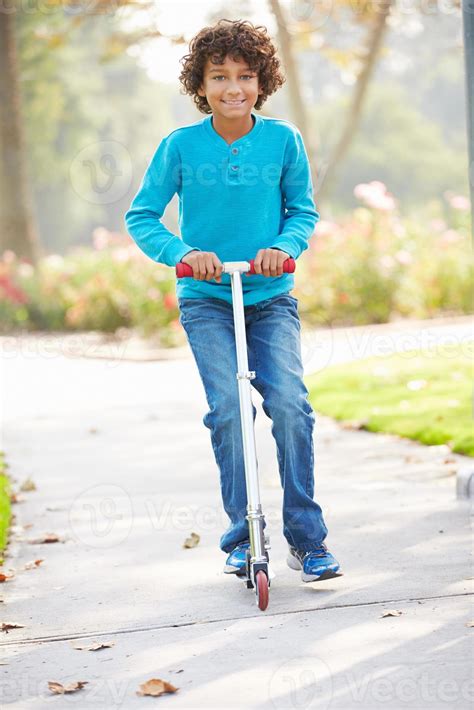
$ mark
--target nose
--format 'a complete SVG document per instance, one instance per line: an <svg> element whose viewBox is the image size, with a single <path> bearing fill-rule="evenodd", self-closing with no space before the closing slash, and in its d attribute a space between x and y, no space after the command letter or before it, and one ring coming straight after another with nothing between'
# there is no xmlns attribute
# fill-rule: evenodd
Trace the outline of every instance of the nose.
<svg viewBox="0 0 474 710"><path fill-rule="evenodd" d="M231 81L228 87L227 88L227 93L232 96L238 96L241 92L240 88L236 82Z"/></svg>

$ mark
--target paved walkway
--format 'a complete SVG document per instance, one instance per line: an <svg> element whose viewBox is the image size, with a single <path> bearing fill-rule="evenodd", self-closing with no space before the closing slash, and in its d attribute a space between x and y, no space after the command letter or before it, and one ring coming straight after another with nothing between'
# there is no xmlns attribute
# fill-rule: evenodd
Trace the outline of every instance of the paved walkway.
<svg viewBox="0 0 474 710"><path fill-rule="evenodd" d="M281 531L281 494L273 439L257 393L257 438L263 505L272 546L270 552L274 573L267 612L257 610L254 594L239 580L221 575L224 556L217 544L227 522L221 506L218 476L207 431L201 422L207 403L192 359L149 362L79 358L19 350L3 360L5 395L2 445L18 483L31 476L38 487L13 508L18 519L6 567L16 569L16 577L2 586L1 621L24 625L0 636L0 705L15 708L77 707L138 708L154 701L136 695L141 682L160 677L180 689L155 701L165 708L378 708L382 709L467 708L472 705L472 628L466 625L473 617L470 506L455 499L455 471L468 460L441 447L426 447L394 437L344 429L318 414L315 433L316 497L323 507L329 530L328 544L344 568L343 578L307 585L285 564L285 543ZM47 682L88 681L80 692L52 700ZM56 532L65 542L39 545L27 541ZM114 646L97 651L75 650L95 640L113 642ZM181 544L194 531L202 537L197 547L185 550ZM23 565L40 557L45 560L37 569L25 570ZM381 618L386 610L400 610L401 615Z"/></svg>

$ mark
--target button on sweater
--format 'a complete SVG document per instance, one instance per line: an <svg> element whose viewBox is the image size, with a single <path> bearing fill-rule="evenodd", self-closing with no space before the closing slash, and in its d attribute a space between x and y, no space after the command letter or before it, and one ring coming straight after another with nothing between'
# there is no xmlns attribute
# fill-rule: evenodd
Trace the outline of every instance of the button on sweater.
<svg viewBox="0 0 474 710"><path fill-rule="evenodd" d="M264 117L252 112L253 126L250 132L230 144L213 128L212 114L197 122L174 130L161 141L153 156L125 218L128 231L142 251L154 261L173 267L191 250L214 251L221 261L248 261L255 258L259 249L272 248L283 250L296 260L307 247L319 217L314 202L310 166L301 134L293 124L283 120ZM251 305L292 289L294 285L294 274L284 274L278 277L255 275L242 277L244 305ZM222 282L197 280L192 278L176 279L176 293L179 298L220 298L232 304L230 274L222 274ZM173 234L162 222L164 211L176 192L178 196L180 236Z"/></svg>

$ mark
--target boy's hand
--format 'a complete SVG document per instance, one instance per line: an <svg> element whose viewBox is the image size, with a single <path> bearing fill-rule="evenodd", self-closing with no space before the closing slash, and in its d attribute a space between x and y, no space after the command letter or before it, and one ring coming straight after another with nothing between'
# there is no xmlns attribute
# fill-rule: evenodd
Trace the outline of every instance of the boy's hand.
<svg viewBox="0 0 474 710"><path fill-rule="evenodd" d="M222 263L214 252L192 251L186 254L181 260L182 263L185 263L192 267L193 271L193 277L198 280L208 280L215 279L217 283L221 283L221 276L223 268Z"/></svg>
<svg viewBox="0 0 474 710"><path fill-rule="evenodd" d="M270 276L275 277L283 274L283 263L290 257L287 253L278 249L268 248L266 249L260 249L257 254L254 261L254 269L256 274L262 274L267 277Z"/></svg>

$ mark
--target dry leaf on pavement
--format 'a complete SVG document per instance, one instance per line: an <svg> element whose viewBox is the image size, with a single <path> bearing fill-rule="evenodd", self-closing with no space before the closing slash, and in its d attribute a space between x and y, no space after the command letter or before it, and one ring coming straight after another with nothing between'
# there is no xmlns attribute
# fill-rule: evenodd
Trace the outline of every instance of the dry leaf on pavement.
<svg viewBox="0 0 474 710"><path fill-rule="evenodd" d="M15 577L15 572L13 569L11 574L6 574L2 572L0 572L0 583L6 582L7 581Z"/></svg>
<svg viewBox="0 0 474 710"><path fill-rule="evenodd" d="M184 549L185 548L192 548L197 546L200 540L200 536L196 533L192 532L190 537L186 538L183 544Z"/></svg>
<svg viewBox="0 0 474 710"><path fill-rule="evenodd" d="M81 688L89 682L86 681L77 681L64 685L58 682L52 681L48 681L48 687L53 693L60 694L75 692Z"/></svg>
<svg viewBox="0 0 474 710"><path fill-rule="evenodd" d="M44 563L44 559L40 558L33 561L29 562L24 565L24 569L27 570L34 569L40 566L43 561Z"/></svg>
<svg viewBox="0 0 474 710"><path fill-rule="evenodd" d="M73 646L74 649L79 650L95 651L100 650L105 648L109 648L115 646L115 642L111 641L109 642L95 642L91 644L83 646Z"/></svg>
<svg viewBox="0 0 474 710"><path fill-rule="evenodd" d="M388 617L397 617L401 615L402 615L402 611L398 610L390 609L392 610L387 610L382 613L381 618Z"/></svg>
<svg viewBox="0 0 474 710"><path fill-rule="evenodd" d="M28 543L33 544L43 544L50 543L63 542L59 536L55 533L48 533L38 538L33 539L28 541Z"/></svg>
<svg viewBox="0 0 474 710"><path fill-rule="evenodd" d="M27 478L20 486L20 491L25 492L36 490L36 485L32 479L31 478Z"/></svg>
<svg viewBox="0 0 474 710"><path fill-rule="evenodd" d="M178 688L167 682L160 679L150 679L140 685L140 690L136 691L137 695L144 696L153 696L157 697L165 693L172 693L177 692Z"/></svg>
<svg viewBox="0 0 474 710"><path fill-rule="evenodd" d="M1 626L1 631L8 633L9 630L16 628L25 628L25 626L20 624L11 623L5 622L3 622Z"/></svg>

